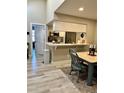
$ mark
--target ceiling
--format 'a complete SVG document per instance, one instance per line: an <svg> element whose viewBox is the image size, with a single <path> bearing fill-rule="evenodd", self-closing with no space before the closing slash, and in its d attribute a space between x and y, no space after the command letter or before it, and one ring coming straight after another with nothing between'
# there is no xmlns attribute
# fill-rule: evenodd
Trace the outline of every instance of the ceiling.
<svg viewBox="0 0 124 93"><path fill-rule="evenodd" d="M58 13L70 15L80 17L91 19L97 20L97 0L65 0L65 1L56 11L56 13ZM79 8L82 7L84 8L84 11L78 11L78 7Z"/></svg>

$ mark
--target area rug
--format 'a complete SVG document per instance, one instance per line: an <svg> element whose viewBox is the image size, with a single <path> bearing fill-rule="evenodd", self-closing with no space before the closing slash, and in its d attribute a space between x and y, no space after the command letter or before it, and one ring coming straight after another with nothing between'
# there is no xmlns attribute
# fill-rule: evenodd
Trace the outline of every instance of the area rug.
<svg viewBox="0 0 124 93"><path fill-rule="evenodd" d="M72 72L72 75L69 75L70 69L72 68L68 67L63 67L65 68L61 68L61 69L65 74L71 81L80 91L82 93L97 93L97 83L96 85L97 81L96 80L92 82L95 84L92 86L87 86L86 81L85 81L87 78L87 74L85 73L81 74L80 77L79 83L76 82L77 78L77 73L76 72Z"/></svg>

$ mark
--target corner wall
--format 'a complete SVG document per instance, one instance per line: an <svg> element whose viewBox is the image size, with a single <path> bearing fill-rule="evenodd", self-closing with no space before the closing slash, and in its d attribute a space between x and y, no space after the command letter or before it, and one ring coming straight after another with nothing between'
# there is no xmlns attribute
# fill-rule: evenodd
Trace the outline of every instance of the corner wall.
<svg viewBox="0 0 124 93"><path fill-rule="evenodd" d="M46 3L47 7L46 5L47 9L47 23L51 22L54 18L54 13L57 8L61 6L60 5L66 0L47 0L47 5Z"/></svg>

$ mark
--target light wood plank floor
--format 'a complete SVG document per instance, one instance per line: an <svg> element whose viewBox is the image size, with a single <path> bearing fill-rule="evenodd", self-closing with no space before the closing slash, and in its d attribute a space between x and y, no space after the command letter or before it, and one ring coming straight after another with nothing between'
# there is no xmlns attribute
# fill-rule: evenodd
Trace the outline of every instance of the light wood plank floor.
<svg viewBox="0 0 124 93"><path fill-rule="evenodd" d="M29 62L32 60L29 60L27 64L27 93L80 93L80 92L69 79L62 71L54 66L50 65L45 65L41 63L41 59L40 62L33 63Z"/></svg>
<svg viewBox="0 0 124 93"><path fill-rule="evenodd" d="M98 92L95 90L97 90L96 85L90 87L84 84L84 81L80 81L79 83L75 82L77 78L77 76L75 75L70 75L68 74L70 70L70 65L66 64L62 65L63 64L50 64L46 65L42 63L43 61L43 57L40 56L36 58L34 57L33 56L32 61L30 58L27 62L27 93L94 93Z"/></svg>

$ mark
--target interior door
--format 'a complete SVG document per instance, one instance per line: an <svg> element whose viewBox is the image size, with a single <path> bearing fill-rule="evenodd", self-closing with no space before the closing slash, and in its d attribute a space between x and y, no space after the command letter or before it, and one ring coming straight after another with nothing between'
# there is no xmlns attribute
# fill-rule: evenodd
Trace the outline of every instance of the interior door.
<svg viewBox="0 0 124 93"><path fill-rule="evenodd" d="M44 46L44 41L45 43L44 39L43 30L43 26L41 25L36 25L35 34L35 45L36 49L35 47L36 51L36 54L43 54Z"/></svg>

